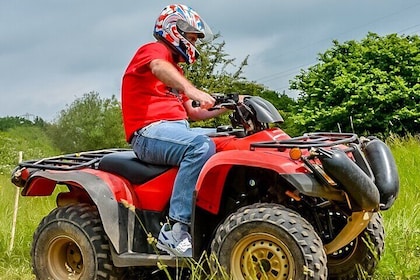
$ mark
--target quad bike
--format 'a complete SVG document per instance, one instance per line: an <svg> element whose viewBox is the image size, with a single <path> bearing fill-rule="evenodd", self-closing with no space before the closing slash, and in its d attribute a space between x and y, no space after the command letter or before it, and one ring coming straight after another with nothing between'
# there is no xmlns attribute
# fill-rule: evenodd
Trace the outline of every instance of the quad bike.
<svg viewBox="0 0 420 280"><path fill-rule="evenodd" d="M217 152L204 166L197 181L194 197L191 231L193 239L193 259L198 260L204 252L214 254L217 261L233 279L358 279L373 274L384 249L384 227L380 211L391 207L399 192L399 180L394 158L385 143L373 137L361 137L351 133L310 133L297 137L291 137L272 124L284 121L272 104L258 96L248 96L240 103L236 94L216 95L217 106L231 109L231 125L219 127L207 132L216 144ZM12 173L12 182L22 189L22 196L49 196L56 193L57 207L41 221L34 235L31 252L33 271L38 279L121 279L127 276L127 271L137 271L137 279L150 278L149 272L156 271L158 262L168 267L180 265L183 259L157 251L152 237L157 237L162 224L167 218L169 202L177 167L151 165L138 160L131 149L111 149L84 152L22 162ZM63 192L55 191L57 185L62 185Z"/></svg>

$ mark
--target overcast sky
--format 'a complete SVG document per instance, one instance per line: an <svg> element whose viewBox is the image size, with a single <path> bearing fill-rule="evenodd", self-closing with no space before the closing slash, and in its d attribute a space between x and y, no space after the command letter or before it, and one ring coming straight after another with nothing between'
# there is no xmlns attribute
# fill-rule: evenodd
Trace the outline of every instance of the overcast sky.
<svg viewBox="0 0 420 280"><path fill-rule="evenodd" d="M101 0L1 0L0 5L0 117L8 116L35 115L52 122L61 110L85 93L97 91L103 99L114 95L120 100L121 77L130 59L140 45L153 40L152 31L155 20L164 6L173 3L172 1L140 0L105 1ZM249 64L245 69L246 79L266 85L270 89L286 93L293 97L293 93L288 90L289 82L302 70L317 62L317 55L332 47L332 39L342 43L351 40L361 41L370 31L382 36L394 33L409 35L420 34L420 0L232 0L190 1L186 0L181 3L191 6L203 17L215 33L219 32L226 43L225 52L239 63L249 54Z"/></svg>

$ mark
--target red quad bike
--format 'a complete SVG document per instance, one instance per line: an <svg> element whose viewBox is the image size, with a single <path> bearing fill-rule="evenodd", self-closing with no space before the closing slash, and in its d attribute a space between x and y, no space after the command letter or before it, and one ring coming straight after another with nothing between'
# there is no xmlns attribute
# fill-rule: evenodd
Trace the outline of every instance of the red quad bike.
<svg viewBox="0 0 420 280"><path fill-rule="evenodd" d="M385 143L373 137L360 137L351 133L311 133L292 138L282 130L269 124L283 122L282 118L272 104L257 96L248 96L240 103L236 94L216 95L217 106L232 109L230 117L232 125L219 127L209 132L217 147L217 153L207 161L201 172L195 189L191 230L193 241L193 257L196 261L206 252L215 254L217 262L226 269L233 279L361 279L373 274L384 249L384 225L379 211L392 207L399 190L399 180L396 165L390 150ZM127 277L128 271L136 271L135 279L165 279L163 272L157 272L157 261L171 268L182 263L182 259L158 252L150 241L150 235L157 237L162 224L167 218L169 202L177 167L149 165L138 160L131 149L111 149L84 152L23 162L12 173L12 182L22 189L22 196L51 196L58 185L67 186L56 198L57 207L41 221L34 235L31 252L33 269L37 279L120 279Z"/></svg>

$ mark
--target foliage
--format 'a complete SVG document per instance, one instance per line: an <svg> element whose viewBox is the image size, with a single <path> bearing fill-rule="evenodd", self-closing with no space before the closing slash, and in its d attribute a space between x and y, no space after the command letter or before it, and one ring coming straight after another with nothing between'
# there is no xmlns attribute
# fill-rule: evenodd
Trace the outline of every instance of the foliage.
<svg viewBox="0 0 420 280"><path fill-rule="evenodd" d="M298 109L294 120L301 130L321 130L326 131L337 130L338 123L344 132L353 130L358 133L368 132L374 134L381 133L387 135L391 132L399 134L420 131L420 39L418 35L405 37L394 34L382 37L370 32L361 42L349 41L342 44L336 41L331 49L319 55L319 63L300 73L291 84L292 89L300 90L300 95L298 99Z"/></svg>
<svg viewBox="0 0 420 280"><path fill-rule="evenodd" d="M45 133L43 128L47 125L41 118L35 118L34 122L22 117L4 117L0 119L0 159L2 159L0 165L0 174L8 174L15 167L18 160L19 151L23 151L23 147L26 149L25 156L29 158L38 158L45 153L58 153L58 149L52 148L52 143ZM33 147L26 147L27 142L35 143Z"/></svg>
<svg viewBox="0 0 420 280"><path fill-rule="evenodd" d="M247 64L247 57L242 61L238 67L235 64L235 59L228 57L224 50L225 42L219 43L215 41L221 36L219 34L215 36L215 40L211 43L206 43L200 46L199 45L200 57L194 64L184 64L183 69L186 76L196 87L201 88L211 93L229 93L236 92L246 80L242 77L243 69ZM232 74L229 70L231 68L237 68Z"/></svg>
<svg viewBox="0 0 420 280"><path fill-rule="evenodd" d="M44 156L50 156L59 154L59 150L53 146L52 142L41 128L34 126L22 126L10 129L6 132L0 131L0 174L10 174L11 170L15 167L18 162L18 156L20 151L23 151L23 155L24 159L36 159L41 158ZM27 144L31 142L31 146Z"/></svg>
<svg viewBox="0 0 420 280"><path fill-rule="evenodd" d="M101 99L99 93L93 92L83 94L83 97L77 99L69 106L60 112L58 119L55 124L48 128L48 134L54 142L64 153L68 153L80 151L93 150L107 148L124 147L127 145L125 142L120 104L115 97Z"/></svg>
<svg viewBox="0 0 420 280"><path fill-rule="evenodd" d="M6 116L8 117L4 117L0 118L0 131L5 131L11 128L12 128L20 126L34 126L43 127L47 124L41 118L37 117L34 118L34 122L28 119L21 116L14 116L16 117Z"/></svg>
<svg viewBox="0 0 420 280"><path fill-rule="evenodd" d="M13 117L7 116L9 117L4 117L0 118L0 131L5 131L11 128L18 126L26 125L28 126L32 125L32 122L22 117Z"/></svg>

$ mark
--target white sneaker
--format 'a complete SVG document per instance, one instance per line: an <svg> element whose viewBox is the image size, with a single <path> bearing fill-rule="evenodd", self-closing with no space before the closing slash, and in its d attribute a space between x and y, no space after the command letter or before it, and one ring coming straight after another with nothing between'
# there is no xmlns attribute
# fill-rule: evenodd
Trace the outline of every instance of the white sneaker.
<svg viewBox="0 0 420 280"><path fill-rule="evenodd" d="M157 248L161 250L165 251L172 255L180 257L192 257L192 248L191 237L188 231L188 226L182 223L178 222L173 225L172 230L170 224L166 223L162 227L160 232L158 238Z"/></svg>

